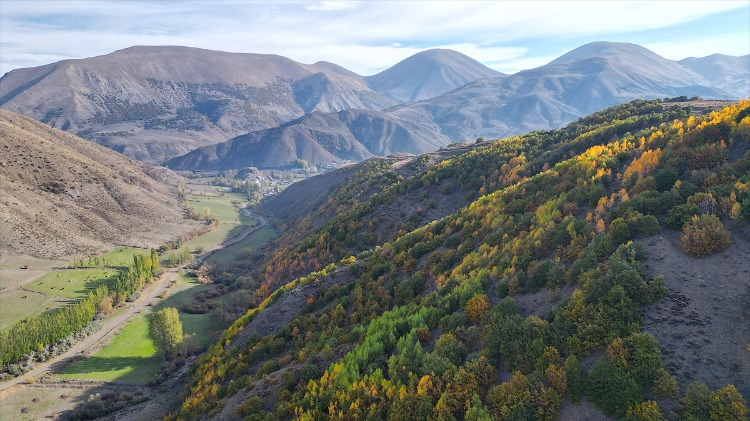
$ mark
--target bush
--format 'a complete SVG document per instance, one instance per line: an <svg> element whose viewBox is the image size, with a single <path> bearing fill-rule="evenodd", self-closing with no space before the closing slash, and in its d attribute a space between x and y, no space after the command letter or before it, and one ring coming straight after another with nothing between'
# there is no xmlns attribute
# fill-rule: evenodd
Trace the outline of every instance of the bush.
<svg viewBox="0 0 750 421"><path fill-rule="evenodd" d="M703 257L727 249L731 243L730 233L716 216L712 215L703 215L699 216L693 216L690 221L683 227L682 243L684 250L689 254L699 257Z"/></svg>
<svg viewBox="0 0 750 421"><path fill-rule="evenodd" d="M607 415L622 418L626 413L629 408L643 401L643 391L636 380L629 375L626 371L615 365L601 359L596 361L590 370L586 387L588 398Z"/></svg>
<svg viewBox="0 0 750 421"><path fill-rule="evenodd" d="M665 219L665 224L672 229L680 229L694 216L698 215L700 212L698 206L694 204L677 205L669 210Z"/></svg>

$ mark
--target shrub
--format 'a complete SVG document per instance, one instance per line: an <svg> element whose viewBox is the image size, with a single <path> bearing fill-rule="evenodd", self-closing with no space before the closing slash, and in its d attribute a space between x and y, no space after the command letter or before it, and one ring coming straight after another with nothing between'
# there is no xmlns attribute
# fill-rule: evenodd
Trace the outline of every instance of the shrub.
<svg viewBox="0 0 750 421"><path fill-rule="evenodd" d="M655 401L647 401L630 407L627 411L626 416L626 420L631 421L665 421L666 419Z"/></svg>
<svg viewBox="0 0 750 421"><path fill-rule="evenodd" d="M724 250L731 244L730 232L724 227L719 218L713 215L702 215L700 216L693 216L690 221L683 227L682 242L683 247L686 253L696 256L703 257Z"/></svg>
<svg viewBox="0 0 750 421"><path fill-rule="evenodd" d="M686 204L682 205L678 205L669 210L665 219L665 224L672 229L680 229L694 216L698 215L700 211L697 205L693 204Z"/></svg>
<svg viewBox="0 0 750 421"><path fill-rule="evenodd" d="M622 418L626 413L627 409L641 402L642 400L643 392L637 381L630 376L626 371L615 365L600 359L595 362L590 371L586 385L587 394L590 401L600 408L604 414Z"/></svg>

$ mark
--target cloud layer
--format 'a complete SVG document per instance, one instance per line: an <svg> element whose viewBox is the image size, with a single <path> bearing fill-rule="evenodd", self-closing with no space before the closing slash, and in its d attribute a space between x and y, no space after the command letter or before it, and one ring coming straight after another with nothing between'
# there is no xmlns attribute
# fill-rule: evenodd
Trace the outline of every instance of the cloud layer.
<svg viewBox="0 0 750 421"><path fill-rule="evenodd" d="M273 53L308 63L324 60L336 63L362 74L372 74L424 49L433 48L451 48L468 55L497 70L509 73L543 64L555 57L584 43L597 40L626 41L641 44L668 58L675 59L719 53L741 55L750 53L750 5L747 1L709 2L558 2L344 1L301 2L189 1L151 2L135 1L3 1L0 5L0 74L15 68L35 66L69 58L81 58L104 54L134 45L181 45L236 52Z"/></svg>

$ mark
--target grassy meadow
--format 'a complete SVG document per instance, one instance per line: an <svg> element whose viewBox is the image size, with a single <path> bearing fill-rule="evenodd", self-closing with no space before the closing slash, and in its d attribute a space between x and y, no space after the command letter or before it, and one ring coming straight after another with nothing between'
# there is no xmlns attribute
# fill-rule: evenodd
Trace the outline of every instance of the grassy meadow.
<svg viewBox="0 0 750 421"><path fill-rule="evenodd" d="M254 250L258 249L270 241L276 236L276 232L272 226L264 226L251 234L241 241L230 246L210 256L206 259L206 263L212 264L218 261L223 261L232 260L247 249Z"/></svg>
<svg viewBox="0 0 750 421"><path fill-rule="evenodd" d="M88 293L104 283L110 288L114 286L119 269L132 263L133 255L141 253L147 254L150 250L134 247L118 247L114 250L99 257L101 261L107 261L112 265L105 267L95 267L73 268L73 262L69 263L70 269L55 269L28 283L21 290L11 291L0 295L0 330L7 328L22 320L79 300L85 297ZM84 266L88 265L88 259L84 259Z"/></svg>
<svg viewBox="0 0 750 421"><path fill-rule="evenodd" d="M64 379L81 379L111 381L127 383L147 383L158 370L162 360L148 334L148 319L146 315L139 315L127 323L113 341L89 359L81 361L66 367L63 373L58 375Z"/></svg>
<svg viewBox="0 0 750 421"><path fill-rule="evenodd" d="M197 213L203 213L206 209L210 209L210 214L217 218L219 222L218 227L213 231L195 238L185 244L191 252L201 249L208 249L220 244L233 236L244 226L253 226L257 224L256 220L241 213L238 208L232 204L233 201L241 207L247 203L247 196L240 193L219 192L215 193L206 193L202 195L196 195L192 194L187 196L187 205Z"/></svg>

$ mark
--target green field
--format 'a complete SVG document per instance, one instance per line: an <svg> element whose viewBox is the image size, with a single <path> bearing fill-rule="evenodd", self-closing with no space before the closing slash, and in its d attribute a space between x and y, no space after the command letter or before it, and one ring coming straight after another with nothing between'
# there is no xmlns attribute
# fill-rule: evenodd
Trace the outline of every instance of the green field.
<svg viewBox="0 0 750 421"><path fill-rule="evenodd" d="M71 301L69 298L53 295L49 295L23 290L11 292L0 296L0 330L8 328L19 321L29 317L41 314L46 311L60 306Z"/></svg>
<svg viewBox="0 0 750 421"><path fill-rule="evenodd" d="M99 257L111 260L111 266L121 267L128 266L133 264L133 256L137 254L142 254L147 255L150 253L150 249L119 246L114 250Z"/></svg>
<svg viewBox="0 0 750 421"><path fill-rule="evenodd" d="M130 247L118 247L114 250L100 257L112 260L113 267L62 269L56 269L29 283L24 286L25 290L9 292L0 296L0 329L8 328L19 321L79 300L103 283L112 288L116 280L119 268L132 264L132 256L139 253L149 253L146 249Z"/></svg>
<svg viewBox="0 0 750 421"><path fill-rule="evenodd" d="M187 195L187 205L196 212L203 213L206 208L210 209L210 213L219 220L219 226L213 231L205 234L193 239L185 244L192 253L199 248L208 249L220 244L233 236L243 228L240 226L254 226L258 222L253 218L248 217L241 213L231 202L236 201L243 207L247 202L247 195L239 193L224 193L221 195Z"/></svg>
<svg viewBox="0 0 750 421"><path fill-rule="evenodd" d="M117 268L106 269L94 268L92 269L78 269L56 270L51 272L27 285L26 289L48 295L55 295L70 298L76 300L84 298L88 293L103 283L113 289L118 272Z"/></svg>
<svg viewBox="0 0 750 421"><path fill-rule="evenodd" d="M144 384L151 380L162 362L162 356L158 354L154 345L148 334L148 318L144 315L140 315L129 321L111 343L90 358L71 365L65 369L64 373L59 375L64 379L84 379L110 381L129 383Z"/></svg>
<svg viewBox="0 0 750 421"><path fill-rule="evenodd" d="M206 259L206 263L212 264L218 261L234 260L242 251L249 249L254 251L266 244L276 236L276 232L271 226L264 226L248 236L243 240L228 247L210 256Z"/></svg>
<svg viewBox="0 0 750 421"><path fill-rule="evenodd" d="M148 333L148 322L150 313L165 307L174 307L179 309L184 304L192 300L194 294L209 288L209 286L196 284L186 277L180 276L178 281L170 290L170 295L150 310L149 315L140 315L129 321L112 342L89 359L69 366L59 376L65 379L84 379L143 384L151 380L158 371L163 360L162 354L158 353ZM186 344L192 349L198 349L210 343L221 328L209 314L189 314L180 312L180 319L183 325L183 331L187 335Z"/></svg>

